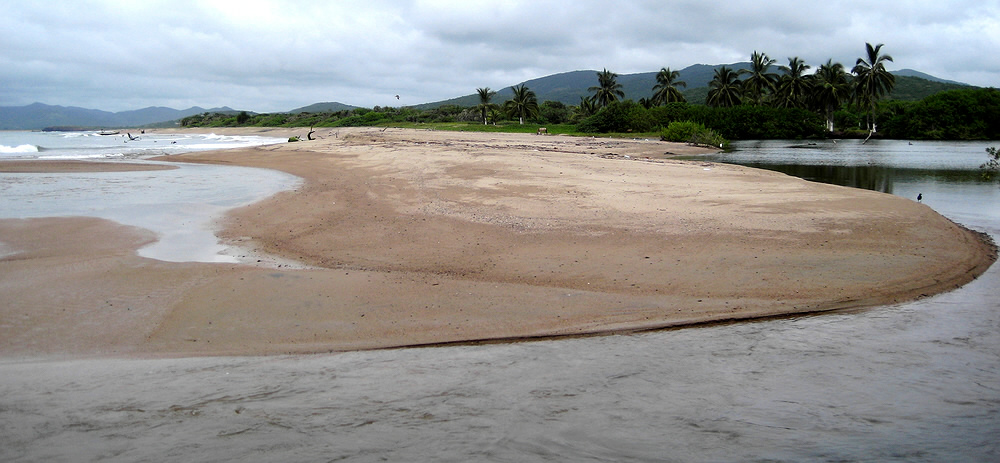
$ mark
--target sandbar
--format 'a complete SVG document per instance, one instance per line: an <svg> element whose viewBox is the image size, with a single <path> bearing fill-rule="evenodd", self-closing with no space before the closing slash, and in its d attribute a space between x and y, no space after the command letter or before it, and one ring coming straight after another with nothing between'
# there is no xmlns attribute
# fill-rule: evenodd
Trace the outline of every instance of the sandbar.
<svg viewBox="0 0 1000 463"><path fill-rule="evenodd" d="M391 128L318 129L312 141L170 156L166 160L271 168L303 177L303 186L231 212L220 223L219 238L254 255L274 256L296 265L162 262L137 256L135 250L156 238L148 231L93 218L0 219L0 294L0 355L8 357L260 355L321 352L617 333L876 306L917 299L959 287L983 273L997 258L990 238L951 222L923 204L886 194L814 183L778 173L710 162L675 160L676 155L706 153L711 149L653 140L435 131ZM218 133L304 136L308 130L211 129Z"/></svg>

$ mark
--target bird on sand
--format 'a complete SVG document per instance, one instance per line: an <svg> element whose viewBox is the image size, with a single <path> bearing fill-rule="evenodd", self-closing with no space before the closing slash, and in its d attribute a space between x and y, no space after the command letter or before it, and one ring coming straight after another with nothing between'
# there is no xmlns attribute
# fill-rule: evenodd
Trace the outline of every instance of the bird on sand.
<svg viewBox="0 0 1000 463"><path fill-rule="evenodd" d="M922 193L918 193L917 197L917 201L920 202L922 201Z"/></svg>

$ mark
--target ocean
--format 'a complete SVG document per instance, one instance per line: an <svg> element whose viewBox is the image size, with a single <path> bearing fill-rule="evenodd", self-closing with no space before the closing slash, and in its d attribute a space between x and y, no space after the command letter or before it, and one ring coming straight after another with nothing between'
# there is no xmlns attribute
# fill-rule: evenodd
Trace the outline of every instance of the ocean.
<svg viewBox="0 0 1000 463"><path fill-rule="evenodd" d="M122 161L150 164L167 164L177 169L120 172L38 173L0 173L0 218L24 218L58 216L85 216L98 217L151 230L158 234L159 240L139 250L141 256L172 262L238 262L240 251L220 244L215 235L216 221L229 209L249 204L298 185L301 179L278 171L250 168L150 161L150 157L217 149L245 148L287 142L287 139L255 136L227 136L211 134L133 134L107 135L100 135L96 132L48 132L0 131L0 159L29 160L83 160L97 162Z"/></svg>
<svg viewBox="0 0 1000 463"><path fill-rule="evenodd" d="M121 130L112 135L103 135L98 131L60 132L20 131L0 131L0 159L81 160L110 160L141 159L154 156L178 154L187 152L247 147L287 142L287 139L270 137L217 135L213 133L201 134L173 134L145 133L140 130Z"/></svg>

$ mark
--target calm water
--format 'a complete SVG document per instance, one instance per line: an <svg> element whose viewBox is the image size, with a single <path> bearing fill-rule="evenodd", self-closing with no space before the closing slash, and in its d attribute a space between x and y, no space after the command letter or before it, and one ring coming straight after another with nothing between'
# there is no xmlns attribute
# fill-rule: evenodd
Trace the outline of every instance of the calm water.
<svg viewBox="0 0 1000 463"><path fill-rule="evenodd" d="M714 160L774 170L810 180L884 192L916 200L918 193L923 195L923 202L956 221L963 224L978 217L986 219L1000 217L1000 176L995 176L992 181L984 180L979 166L989 159L984 149L993 146L1000 147L1000 142L962 142L873 140L863 144L861 140L819 141L812 142L777 140L767 141L738 142L734 144L734 151L707 157Z"/></svg>
<svg viewBox="0 0 1000 463"><path fill-rule="evenodd" d="M979 279L955 291L915 302L864 311L617 336L497 345L410 349L304 356L146 360L0 360L0 460L7 461L595 461L1000 461L1000 283L1000 273L995 266ZM917 180L889 179L895 193L923 192L929 205L972 228L1000 236L1000 216L987 202L996 202L998 185L971 181L947 182L919 175ZM905 142L869 143L852 154L874 147L904 160L910 148ZM985 158L984 147L942 143L942 149ZM741 154L763 158L764 148L748 148ZM979 204L950 210L951 204Z"/></svg>

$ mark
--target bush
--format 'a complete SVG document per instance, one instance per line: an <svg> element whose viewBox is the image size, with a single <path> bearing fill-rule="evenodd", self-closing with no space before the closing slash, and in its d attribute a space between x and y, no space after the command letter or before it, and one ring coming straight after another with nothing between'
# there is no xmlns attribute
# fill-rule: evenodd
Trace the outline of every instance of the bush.
<svg viewBox="0 0 1000 463"><path fill-rule="evenodd" d="M692 144L714 146L722 147L728 143L725 139L712 129L707 128L702 124L690 121L676 121L671 123L661 132L661 138L666 141L692 143Z"/></svg>
<svg viewBox="0 0 1000 463"><path fill-rule="evenodd" d="M613 102L585 120L578 125L578 130L585 133L630 132L647 132L652 130L657 126L645 108L631 100L623 102Z"/></svg>
<svg viewBox="0 0 1000 463"><path fill-rule="evenodd" d="M998 172L1000 172L1000 151L995 147L988 147L986 150L989 160L980 166L983 171L983 178L989 180Z"/></svg>
<svg viewBox="0 0 1000 463"><path fill-rule="evenodd" d="M564 103L557 101L545 101L540 106L540 117L546 124L561 124L567 122L570 116L569 110Z"/></svg>

